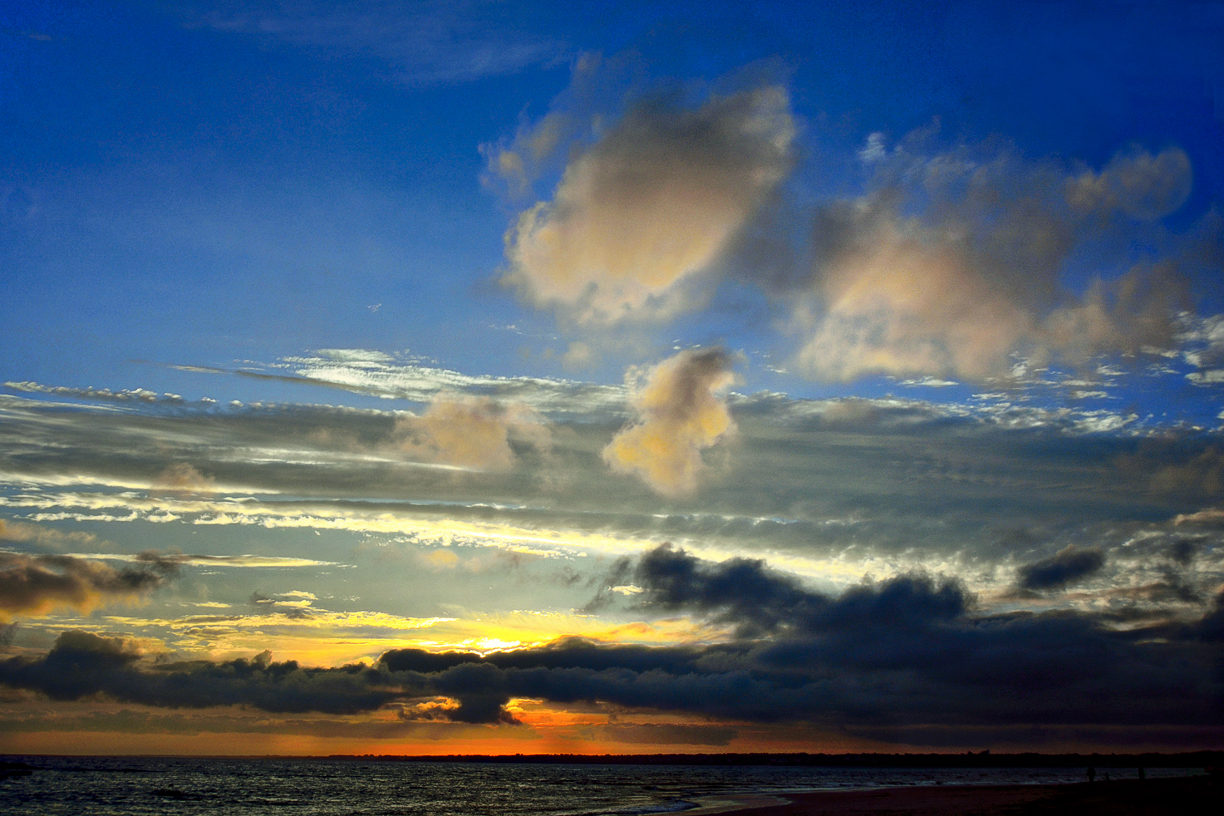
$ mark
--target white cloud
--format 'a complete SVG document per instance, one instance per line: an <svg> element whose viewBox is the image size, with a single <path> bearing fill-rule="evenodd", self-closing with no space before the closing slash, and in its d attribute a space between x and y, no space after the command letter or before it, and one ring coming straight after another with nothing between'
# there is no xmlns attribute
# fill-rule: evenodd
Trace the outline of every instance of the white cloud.
<svg viewBox="0 0 1224 816"><path fill-rule="evenodd" d="M1087 171L1073 177L1079 193L1073 213L1059 199L1073 179L1053 163L1026 163L1006 152L994 154L964 147L930 155L910 148L879 159L875 190L859 198L835 202L819 212L813 230L816 259L812 272L796 281L769 282L792 308L792 329L802 342L793 367L815 379L847 381L874 374L983 381L1005 376L1019 353L1040 365L1086 366L1100 355L1123 355L1168 348L1175 338L1184 285L1174 257L1136 263L1124 274L1104 268L1081 293L1066 290L1061 283L1065 262L1081 242L1100 239L1103 226L1085 221L1092 214L1122 208L1164 214L1188 182L1189 167L1180 151L1126 153L1098 174Z"/></svg>
<svg viewBox="0 0 1224 816"><path fill-rule="evenodd" d="M664 319L699 305L702 298L684 287L709 266L789 172L795 127L785 90L771 85L724 97L713 97L695 111L658 101L638 105L604 133L597 143L571 160L551 202L540 202L522 213L506 237L510 268L504 280L535 306L553 308L582 323L608 324L631 318Z"/></svg>
<svg viewBox="0 0 1224 816"><path fill-rule="evenodd" d="M237 34L274 39L306 47L359 55L372 55L382 61L399 80L411 85L461 82L509 72L562 55L567 49L554 39L524 29L521 9L495 0L415 0L411 4L389 0L354 0L341 4L308 0L288 4L265 0L224 0L206 4L191 2L176 5L174 12L188 25L206 27Z"/></svg>

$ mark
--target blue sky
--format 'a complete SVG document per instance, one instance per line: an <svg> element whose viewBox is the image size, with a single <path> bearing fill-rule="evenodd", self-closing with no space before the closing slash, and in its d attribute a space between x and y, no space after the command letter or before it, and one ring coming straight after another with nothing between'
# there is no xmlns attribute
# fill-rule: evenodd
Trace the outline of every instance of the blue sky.
<svg viewBox="0 0 1224 816"><path fill-rule="evenodd" d="M657 748L1218 747L1221 558L1224 173L1224 11L1215 4L639 3L147 2L14 2L0 10L0 474L0 597L6 750L57 750L72 733L104 752L121 730L133 751L210 752L252 729L247 708L217 705L207 688L236 660L268 672L283 659L329 671L359 660L399 691L338 712L311 697L292 710L265 702L283 690L230 688L221 698L253 704L284 752L431 752L441 741L496 750L646 750L610 724L677 725ZM710 705L679 692L582 683L563 672L634 664L639 647L673 680L720 661L751 677L777 705ZM112 661L111 686L55 686L56 660L76 653ZM197 698L124 698L168 663L200 683ZM451 675L478 659L502 684L471 697ZM1104 667L1081 677L1045 653L1053 643ZM940 673L918 640L951 650L965 674ZM1028 714L1014 709L1008 675L1031 677ZM844 651L848 631L877 646L879 661ZM1114 705L1126 691L1156 702L1134 716ZM983 702L940 709L972 690Z"/></svg>

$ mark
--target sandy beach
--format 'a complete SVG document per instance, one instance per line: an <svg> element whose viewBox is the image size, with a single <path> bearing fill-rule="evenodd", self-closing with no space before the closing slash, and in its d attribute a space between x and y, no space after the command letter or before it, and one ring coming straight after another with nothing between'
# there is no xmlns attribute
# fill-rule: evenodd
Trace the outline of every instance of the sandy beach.
<svg viewBox="0 0 1224 816"><path fill-rule="evenodd" d="M734 812L739 816L865 816L869 814L895 814L899 816L1089 816L1103 812L1115 816L1148 816L1215 812L1220 805L1224 787L1208 776L1139 781L1135 780L1057 785L960 786L905 787L864 791L835 791L788 794L784 797L756 796L722 797L703 800L700 807L685 813L697 815Z"/></svg>

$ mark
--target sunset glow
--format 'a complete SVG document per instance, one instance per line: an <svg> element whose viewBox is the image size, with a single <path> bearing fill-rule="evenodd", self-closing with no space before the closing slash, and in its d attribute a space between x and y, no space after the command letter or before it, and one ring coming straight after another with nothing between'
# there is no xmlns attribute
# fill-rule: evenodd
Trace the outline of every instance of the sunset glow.
<svg viewBox="0 0 1224 816"><path fill-rule="evenodd" d="M0 753L242 755L948 751L1224 750L1224 62L1224 16L1212 4L648 3L118 0L4 4L0 19Z"/></svg>

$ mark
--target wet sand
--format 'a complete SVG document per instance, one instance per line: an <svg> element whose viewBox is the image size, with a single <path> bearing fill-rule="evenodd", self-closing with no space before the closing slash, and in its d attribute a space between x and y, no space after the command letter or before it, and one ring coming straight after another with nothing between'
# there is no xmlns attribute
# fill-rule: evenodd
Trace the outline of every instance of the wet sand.
<svg viewBox="0 0 1224 816"><path fill-rule="evenodd" d="M1112 816L1157 816L1220 812L1224 802L1224 785L1208 776L1137 780L1055 785L957 786L907 787L862 791L833 791L771 796L715 797L701 801L699 809L685 811L686 816L733 812L738 816L867 816L871 814L894 814L898 816L1092 816L1097 813Z"/></svg>

